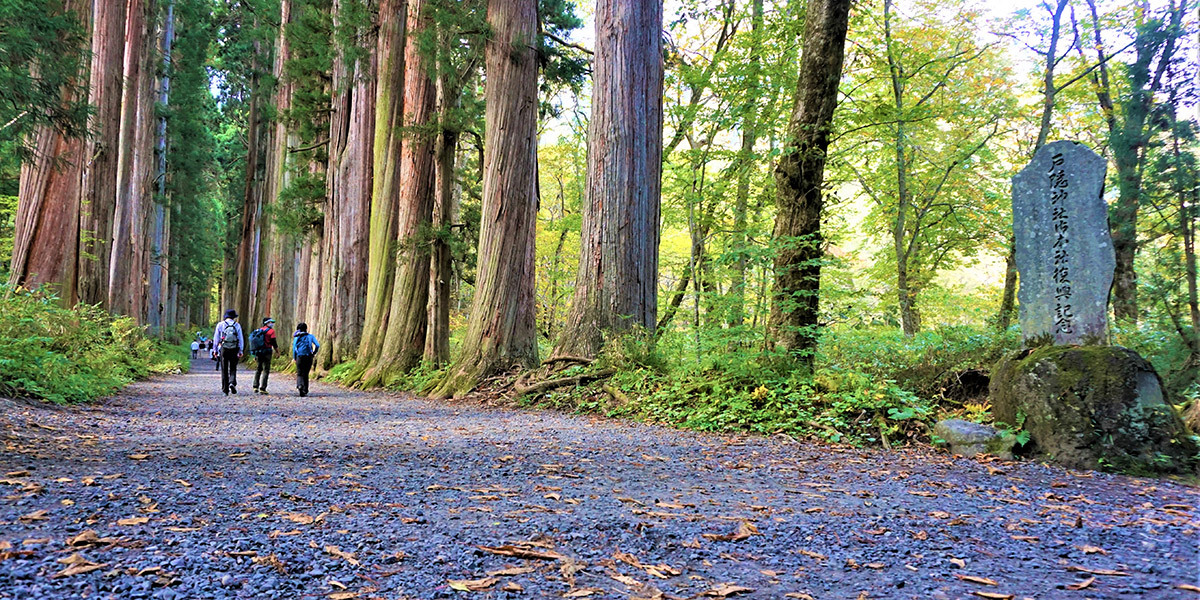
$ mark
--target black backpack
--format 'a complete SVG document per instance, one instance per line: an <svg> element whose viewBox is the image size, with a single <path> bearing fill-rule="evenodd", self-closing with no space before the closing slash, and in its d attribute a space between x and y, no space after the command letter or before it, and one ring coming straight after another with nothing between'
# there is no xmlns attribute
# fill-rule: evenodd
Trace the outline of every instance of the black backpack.
<svg viewBox="0 0 1200 600"><path fill-rule="evenodd" d="M264 328L260 328L252 331L249 337L249 349L251 354L257 356L261 354L267 349L265 337L266 329Z"/></svg>

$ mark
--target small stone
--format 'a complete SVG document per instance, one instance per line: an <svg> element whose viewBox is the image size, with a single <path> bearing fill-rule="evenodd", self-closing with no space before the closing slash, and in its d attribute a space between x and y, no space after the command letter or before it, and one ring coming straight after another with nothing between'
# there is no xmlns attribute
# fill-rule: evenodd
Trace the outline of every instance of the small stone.
<svg viewBox="0 0 1200 600"><path fill-rule="evenodd" d="M1015 443L1015 436L1007 435L993 427L958 419L948 419L939 422L934 426L933 435L940 438L949 446L952 453L970 457L986 453L993 454L1009 461L1012 457L1012 448Z"/></svg>

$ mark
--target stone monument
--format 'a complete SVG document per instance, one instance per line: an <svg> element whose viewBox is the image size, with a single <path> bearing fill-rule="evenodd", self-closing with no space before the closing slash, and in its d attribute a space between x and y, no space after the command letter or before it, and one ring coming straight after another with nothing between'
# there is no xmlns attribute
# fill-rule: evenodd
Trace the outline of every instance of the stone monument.
<svg viewBox="0 0 1200 600"><path fill-rule="evenodd" d="M1051 338L1054 344L1105 344L1108 340L1107 310L1115 266L1115 256L1109 230L1107 206L1102 198L1107 162L1082 144L1060 140L1044 146L1029 165L1014 177L1012 189L1017 268L1020 275L1019 302L1019 320L1025 343L1035 345L1043 338Z"/></svg>
<svg viewBox="0 0 1200 600"><path fill-rule="evenodd" d="M1151 365L1134 351L1108 344L1108 307L1115 262L1103 192L1107 162L1077 142L1057 141L1040 148L1029 165L1013 178L1013 220L1019 283L1020 322L1025 348L1005 357L994 368L989 390L996 421L1028 431L1036 454L1072 468L1109 468L1137 472L1184 471L1194 469L1195 439L1163 396L1161 381Z"/></svg>

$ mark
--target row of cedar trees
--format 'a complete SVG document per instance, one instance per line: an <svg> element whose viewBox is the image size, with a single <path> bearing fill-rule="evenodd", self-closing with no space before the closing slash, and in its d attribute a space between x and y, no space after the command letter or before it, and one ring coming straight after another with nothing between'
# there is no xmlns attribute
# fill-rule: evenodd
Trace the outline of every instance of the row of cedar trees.
<svg viewBox="0 0 1200 600"><path fill-rule="evenodd" d="M442 235L456 211L452 183L459 136L447 115L462 98L461 80L430 58L430 39L440 52L452 38L432 15L443 3L431 0L379 0L375 22L357 30L352 43L334 45L330 70L321 80L328 106L309 111L303 124L285 117L313 98L311 83L287 74L307 50L290 35L313 8L296 0L282 0L275 39L255 42L246 134L246 176L236 248L229 249L220 303L252 318L270 314L285 328L304 320L327 347L317 368L355 360L350 379L373 387L426 361L445 366L449 357L450 251ZM170 43L170 21L159 31L144 17L154 0L94 0L91 98L98 130L85 142L47 135L46 157L96 157L78 162L79 177L49 163L28 169L42 179L27 188L23 174L14 279L58 283L68 300L106 304L115 313L143 316L155 326L155 299L169 294L157 261L168 226L146 201L153 196L124 189L148 185L152 144L151 43ZM594 358L609 335L656 325L661 186L663 65L661 1L598 0L581 258L572 305L552 357ZM460 395L494 372L538 365L534 300L539 44L538 0L487 0L483 47L485 116L480 234L473 300L461 345L434 396ZM786 242L777 256L771 335L779 345L802 358L811 355L817 318L823 177L826 147L843 60L850 0L812 0L808 3L798 86L784 156L778 161L776 239ZM319 215L304 236L288 230L279 208L301 179L325 183L313 202ZM334 31L364 8L357 0L336 0L327 8ZM48 234L68 229L77 220L77 250ZM327 132L324 139L311 140L313 130ZM133 225L154 225L150 236Z"/></svg>
<svg viewBox="0 0 1200 600"><path fill-rule="evenodd" d="M185 238L172 236L172 204L168 185L166 116L157 112L156 105L169 103L171 50L175 34L172 0L66 0L61 9L79 19L78 28L90 38L90 54L79 82L63 92L64 106L85 99L93 111L88 120L88 136L76 138L50 126L39 127L31 136L32 158L22 165L10 284L16 287L49 286L69 307L78 303L99 304L118 314L133 316L156 331L207 318L208 304L201 295L184 293L177 278L171 276L171 258Z"/></svg>

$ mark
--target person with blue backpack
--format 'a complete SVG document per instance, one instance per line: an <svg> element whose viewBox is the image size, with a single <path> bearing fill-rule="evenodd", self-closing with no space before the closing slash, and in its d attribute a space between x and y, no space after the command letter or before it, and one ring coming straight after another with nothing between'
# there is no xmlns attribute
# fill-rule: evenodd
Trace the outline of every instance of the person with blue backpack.
<svg viewBox="0 0 1200 600"><path fill-rule="evenodd" d="M297 378L296 383L300 397L308 395L309 377L315 355L320 347L316 338L308 330L306 322L297 323L297 330L293 335L293 346L292 351L293 361L296 366Z"/></svg>

